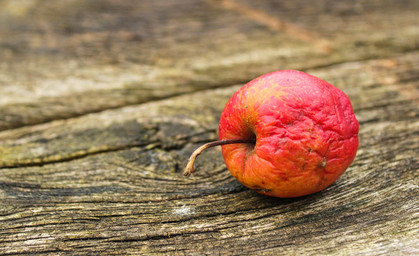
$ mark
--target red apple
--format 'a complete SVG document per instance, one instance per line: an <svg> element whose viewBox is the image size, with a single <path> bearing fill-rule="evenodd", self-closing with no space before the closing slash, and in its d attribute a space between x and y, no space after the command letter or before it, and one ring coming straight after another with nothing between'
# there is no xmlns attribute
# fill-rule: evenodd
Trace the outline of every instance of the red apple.
<svg viewBox="0 0 419 256"><path fill-rule="evenodd" d="M354 160L358 146L358 133L359 125L352 108L349 98L340 90L325 81L300 71L286 70L265 74L251 81L238 90L227 103L221 115L219 126L219 141L206 144L194 153L185 171L185 175L192 173L194 158L206 148L217 145L222 145L222 152L226 166L233 176L245 186L263 194L282 198L295 197L311 194L322 190L326 188L339 178Z"/></svg>

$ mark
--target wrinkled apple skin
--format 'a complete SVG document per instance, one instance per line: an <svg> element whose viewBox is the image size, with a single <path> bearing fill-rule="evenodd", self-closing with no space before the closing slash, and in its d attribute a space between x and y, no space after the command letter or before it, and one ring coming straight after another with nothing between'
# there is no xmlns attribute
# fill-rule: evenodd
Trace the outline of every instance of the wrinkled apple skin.
<svg viewBox="0 0 419 256"><path fill-rule="evenodd" d="M340 90L325 81L300 71L287 70L269 73L252 80L237 91L227 103L222 113L219 125L219 139L224 140L250 138L256 137L256 143L222 145L222 153L227 167L233 176L245 186L263 194L283 198L303 196L317 192L326 188L339 178L354 160L358 146L358 135L359 125L352 108L349 98Z"/></svg>

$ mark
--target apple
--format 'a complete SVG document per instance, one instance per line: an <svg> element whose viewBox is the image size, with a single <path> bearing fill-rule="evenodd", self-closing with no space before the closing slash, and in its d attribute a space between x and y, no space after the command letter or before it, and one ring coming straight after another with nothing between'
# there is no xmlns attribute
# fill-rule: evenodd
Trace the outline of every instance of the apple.
<svg viewBox="0 0 419 256"><path fill-rule="evenodd" d="M318 192L328 187L339 178L354 160L358 146L358 135L359 125L354 113L348 96L343 92L332 85L316 77L300 71L290 70L285 70L265 74L251 81L239 89L228 101L221 115L219 126L219 141L207 143L196 150L191 156L184 173L185 177L192 173L195 159L203 150L213 146L221 145L223 157L227 168L233 176L245 186L262 194L283 198L298 197Z"/></svg>

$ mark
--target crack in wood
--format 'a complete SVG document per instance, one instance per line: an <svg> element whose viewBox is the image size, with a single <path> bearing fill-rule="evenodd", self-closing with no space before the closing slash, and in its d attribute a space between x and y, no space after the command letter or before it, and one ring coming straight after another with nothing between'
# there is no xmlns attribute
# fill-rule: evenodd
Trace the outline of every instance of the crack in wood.
<svg viewBox="0 0 419 256"><path fill-rule="evenodd" d="M131 144L116 146L105 146L105 147L92 150L74 152L71 154L64 156L46 156L41 158L31 159L27 159L14 162L10 163L0 163L0 169L11 169L23 167L38 167L50 164L62 163L84 158L90 156L105 153L115 152L128 149L147 146L148 144L138 143L140 144ZM50 159L52 158L58 158L56 159ZM149 143L153 144L154 142Z"/></svg>

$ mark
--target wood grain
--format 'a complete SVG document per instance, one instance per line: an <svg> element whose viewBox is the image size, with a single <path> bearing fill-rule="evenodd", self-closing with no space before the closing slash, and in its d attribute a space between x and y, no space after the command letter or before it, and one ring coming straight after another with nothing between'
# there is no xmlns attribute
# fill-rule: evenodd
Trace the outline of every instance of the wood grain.
<svg viewBox="0 0 419 256"><path fill-rule="evenodd" d="M414 255L419 253L418 182L419 157L419 35L417 16L419 9L417 1L314 1L310 6L298 0L290 2L230 0L230 7L218 1L69 1L0 1L0 159L0 255L344 255ZM354 163L336 183L320 193L296 199L280 199L263 196L242 186L230 175L223 162L219 149L210 149L198 158L194 176L183 178L182 170L191 152L201 144L216 139L219 116L227 100L245 82L260 74L276 69L303 69L335 85L348 94L360 124L360 147ZM330 52L326 53L308 40L265 24L269 20L283 21L331 43ZM264 20L248 17L249 13L263 15Z"/></svg>

